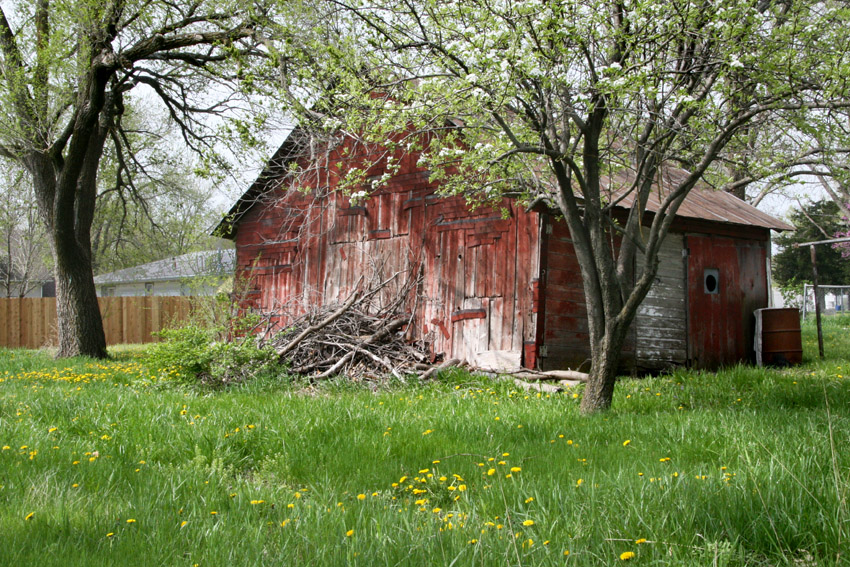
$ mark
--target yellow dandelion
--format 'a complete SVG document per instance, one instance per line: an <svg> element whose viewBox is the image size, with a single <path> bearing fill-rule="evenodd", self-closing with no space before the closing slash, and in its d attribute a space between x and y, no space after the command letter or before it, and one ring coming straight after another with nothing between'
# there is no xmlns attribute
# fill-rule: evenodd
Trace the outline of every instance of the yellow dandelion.
<svg viewBox="0 0 850 567"><path fill-rule="evenodd" d="M185 527L188 523L188 521L185 521L185 520L181 522L180 527L181 528Z"/></svg>
<svg viewBox="0 0 850 567"><path fill-rule="evenodd" d="M110 538L114 536L114 532L110 532L105 535L107 536L105 537Z"/></svg>
<svg viewBox="0 0 850 567"><path fill-rule="evenodd" d="M530 519L522 522L522 525L528 527L528 526L532 526L536 523L532 520Z"/></svg>
<svg viewBox="0 0 850 567"><path fill-rule="evenodd" d="M265 501L263 500L251 500L250 503L252 505L257 505L265 503Z"/></svg>
<svg viewBox="0 0 850 567"><path fill-rule="evenodd" d="M28 521L32 519L34 515L34 512L30 512L29 514L25 516L25 520Z"/></svg>
<svg viewBox="0 0 850 567"><path fill-rule="evenodd" d="M366 499L366 495L362 493L357 495L357 499L361 501Z"/></svg>
<svg viewBox="0 0 850 567"><path fill-rule="evenodd" d="M565 556L566 556L570 555L570 551L569 550L565 550L563 554Z"/></svg>
<svg viewBox="0 0 850 567"><path fill-rule="evenodd" d="M526 504L531 502L535 500L534 499L533 497L530 497L525 500L525 502Z"/></svg>
<svg viewBox="0 0 850 567"><path fill-rule="evenodd" d="M624 447L628 446L631 442L631 440L628 440L628 439L624 441L623 444Z"/></svg>
<svg viewBox="0 0 850 567"><path fill-rule="evenodd" d="M467 486L465 484L461 484L457 487L458 489L458 491L462 492L467 490Z"/></svg>
<svg viewBox="0 0 850 567"><path fill-rule="evenodd" d="M351 529L347 531L345 535L347 536L345 537L351 537L354 535L354 531L355 530Z"/></svg>
<svg viewBox="0 0 850 567"><path fill-rule="evenodd" d="M629 560L635 557L635 553L631 551L628 551L623 553L619 556L620 560L624 561Z"/></svg>
<svg viewBox="0 0 850 567"><path fill-rule="evenodd" d="M646 543L647 540L644 538L640 538L636 540L635 541L636 544L641 544Z"/></svg>
<svg viewBox="0 0 850 567"><path fill-rule="evenodd" d="M126 522L127 523L129 524L136 523L136 520L131 518L132 519L127 519Z"/></svg>
<svg viewBox="0 0 850 567"><path fill-rule="evenodd" d="M514 466L516 467L511 467L510 470L512 473L516 473L521 471L522 470L521 467L518 467Z"/></svg>
<svg viewBox="0 0 850 567"><path fill-rule="evenodd" d="M489 476L493 476L494 475L496 471L494 468L490 468L487 472L486 474Z"/></svg>
<svg viewBox="0 0 850 567"><path fill-rule="evenodd" d="M437 507L435 507L432 511L432 513L437 514L439 514L442 510L441 508Z"/></svg>

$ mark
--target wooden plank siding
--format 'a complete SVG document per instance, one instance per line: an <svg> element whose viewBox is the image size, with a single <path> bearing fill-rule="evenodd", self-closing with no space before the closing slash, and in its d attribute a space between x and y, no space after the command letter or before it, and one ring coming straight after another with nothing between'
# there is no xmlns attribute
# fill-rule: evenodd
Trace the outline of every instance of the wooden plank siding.
<svg viewBox="0 0 850 567"><path fill-rule="evenodd" d="M354 289L360 276L372 281L384 281L396 274L396 279L374 298L373 310L396 300L406 279L421 271L424 278L415 300L413 293L406 300L406 308L416 310L409 336L429 343L434 359L457 357L475 363L496 360L522 363L523 343L534 340L536 317L532 312L532 279L537 273L537 212L528 212L509 199L471 209L462 197L436 196L436 185L428 181L429 172L416 166L416 156L398 155L399 170L384 187L356 205L339 191L320 191L318 182L312 192L296 191L282 185L243 215L236 230L237 273L251 280L248 307L273 314L279 328L318 305L343 301ZM320 187L333 190L336 181L329 175ZM341 153L330 159L344 161Z"/></svg>
<svg viewBox="0 0 850 567"><path fill-rule="evenodd" d="M684 365L687 360L687 319L685 258L683 257L684 241L682 234L670 233L664 241L659 252L659 266L655 281L639 309L633 324L635 332L635 365L638 369L655 371L675 365ZM643 255L639 252L637 260L638 266L643 260Z"/></svg>
<svg viewBox="0 0 850 567"><path fill-rule="evenodd" d="M173 296L150 296L146 297L98 297L107 345L156 342L160 339L152 334L188 318L194 298ZM0 347L13 348L39 348L57 345L56 326L56 298L0 298Z"/></svg>
<svg viewBox="0 0 850 567"><path fill-rule="evenodd" d="M550 217L545 220L544 230L547 234L546 242L548 247L540 252L546 256L546 271L541 276L543 290L543 317L539 360L538 364L542 370L573 368L588 370L590 358L590 347L586 304L584 291L580 275L580 269L569 231L564 221L555 222Z"/></svg>
<svg viewBox="0 0 850 567"><path fill-rule="evenodd" d="M688 365L700 368L713 368L753 359L754 311L767 305L766 240L727 237L728 227L719 226L721 235L670 233L661 248L656 280L639 310L621 357L621 371L655 372L677 365ZM545 271L541 278L541 332L538 336L537 348L542 352L538 364L543 369L589 369L590 349L586 304L577 260L566 224L562 221L551 223L551 232L542 243ZM719 269L720 292L715 294L704 293L703 279L706 269Z"/></svg>
<svg viewBox="0 0 850 567"><path fill-rule="evenodd" d="M767 305L766 260L766 246L764 241L734 239L722 236L689 234L686 238L686 245L689 252L688 267L689 343L688 361L691 366L702 368L712 368L753 359L754 311ZM718 270L719 287L717 293L707 293L703 282L707 269Z"/></svg>

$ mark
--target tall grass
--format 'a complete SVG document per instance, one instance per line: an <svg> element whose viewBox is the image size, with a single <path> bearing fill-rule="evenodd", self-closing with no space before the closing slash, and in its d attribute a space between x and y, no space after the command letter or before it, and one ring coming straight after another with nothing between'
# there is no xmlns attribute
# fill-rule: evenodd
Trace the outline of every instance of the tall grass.
<svg viewBox="0 0 850 567"><path fill-rule="evenodd" d="M2 351L0 363L0 564L5 565L344 565L614 565L633 552L631 563L645 565L835 566L848 564L850 457L850 318L828 320L826 360L817 360L812 327L804 326L805 365L781 370L736 366L715 374L681 370L655 378L620 381L611 412L590 418L578 416L581 389L553 396L519 393L509 384L453 371L438 383L370 388L340 381L316 387L266 380L218 393L194 389L157 378L161 373L144 366L144 351L128 351L106 364L86 359L57 362L37 351Z"/></svg>

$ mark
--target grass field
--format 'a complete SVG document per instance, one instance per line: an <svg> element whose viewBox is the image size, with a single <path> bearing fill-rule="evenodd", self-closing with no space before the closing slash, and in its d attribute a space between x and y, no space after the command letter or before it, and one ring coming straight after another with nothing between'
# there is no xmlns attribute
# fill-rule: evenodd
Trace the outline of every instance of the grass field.
<svg viewBox="0 0 850 567"><path fill-rule="evenodd" d="M268 380L217 393L180 385L145 367L144 350L123 350L106 363L87 360L55 361L45 352L0 350L0 566L136 565L225 566L262 565L571 565L850 566L850 449L850 317L827 323L826 361L812 359L817 351L812 328L804 327L805 365L778 371L735 366L716 374L682 371L660 377L619 382L611 412L584 418L578 412L581 389L553 396L518 393L511 384L455 372L427 385L390 384L377 389L340 381L313 388Z"/></svg>

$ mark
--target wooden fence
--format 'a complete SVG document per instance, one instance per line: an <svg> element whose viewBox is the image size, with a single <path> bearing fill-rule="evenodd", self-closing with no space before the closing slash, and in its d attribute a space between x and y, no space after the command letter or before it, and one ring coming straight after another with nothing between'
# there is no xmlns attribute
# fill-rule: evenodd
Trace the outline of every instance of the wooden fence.
<svg viewBox="0 0 850 567"><path fill-rule="evenodd" d="M191 297L148 296L144 297L101 297L99 301L107 345L154 342L158 340L153 334L175 321L185 320L191 309ZM57 345L56 314L56 298L0 298L0 346L14 348L37 348Z"/></svg>

